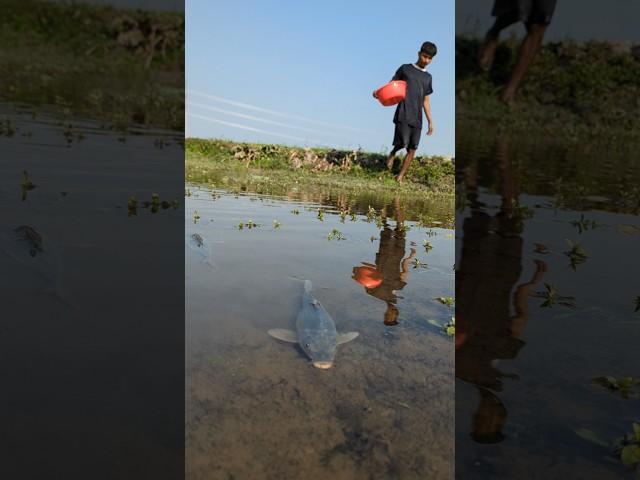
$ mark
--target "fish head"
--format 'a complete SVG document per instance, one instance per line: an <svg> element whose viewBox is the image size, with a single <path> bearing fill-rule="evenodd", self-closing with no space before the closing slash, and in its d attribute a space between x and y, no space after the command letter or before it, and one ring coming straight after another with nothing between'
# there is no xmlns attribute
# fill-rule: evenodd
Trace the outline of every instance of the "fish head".
<svg viewBox="0 0 640 480"><path fill-rule="evenodd" d="M327 369L331 367L335 356L337 347L335 338L323 335L308 335L300 339L300 344L302 348L309 357L316 368Z"/></svg>

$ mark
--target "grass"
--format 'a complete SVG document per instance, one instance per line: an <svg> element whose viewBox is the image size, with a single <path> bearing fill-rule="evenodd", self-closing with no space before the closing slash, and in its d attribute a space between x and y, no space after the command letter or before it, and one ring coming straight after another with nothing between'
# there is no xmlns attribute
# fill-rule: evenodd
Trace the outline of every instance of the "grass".
<svg viewBox="0 0 640 480"><path fill-rule="evenodd" d="M3 20L0 26L0 41L4 47L0 51L0 101L35 106L46 106L66 116L80 116L107 121L120 130L133 125L153 126L178 130L184 130L184 14L171 12L151 12L72 3L35 0L5 0L3 4Z"/></svg>
<svg viewBox="0 0 640 480"><path fill-rule="evenodd" d="M296 188L308 190L317 189L339 191L344 193L369 192L392 198L434 199L438 196L452 201L455 187L453 162L441 157L415 157L403 184L397 184L392 173L387 171L385 165L386 155L359 151L340 151L328 149L307 149L277 145L250 144L219 140L187 139L185 146L186 154L186 169L185 174L187 181L198 183L212 183L219 186L250 188L254 191L277 194Z"/></svg>
<svg viewBox="0 0 640 480"><path fill-rule="evenodd" d="M515 105L508 107L498 100L499 91L506 82L516 60L520 41L512 38L501 42L497 50L492 71L487 74L479 72L474 64L481 40L460 36L456 40L456 113L460 123L482 123L495 126L502 131L552 136L567 141L602 138L612 143L627 139L640 140L640 63L637 50L626 44L594 41L580 43L571 41L549 42L542 46L522 84Z"/></svg>

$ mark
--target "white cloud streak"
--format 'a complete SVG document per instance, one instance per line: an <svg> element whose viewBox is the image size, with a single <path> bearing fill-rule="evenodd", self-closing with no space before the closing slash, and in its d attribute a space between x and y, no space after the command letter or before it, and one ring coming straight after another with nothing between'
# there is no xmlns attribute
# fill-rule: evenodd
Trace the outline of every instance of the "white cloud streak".
<svg viewBox="0 0 640 480"><path fill-rule="evenodd" d="M366 130L319 121L305 117L280 112L236 101L213 95L195 90L190 89L186 91L188 95L190 93L219 102L229 104L238 107L266 113L271 115L303 121L335 129L348 130L376 135L375 133Z"/></svg>

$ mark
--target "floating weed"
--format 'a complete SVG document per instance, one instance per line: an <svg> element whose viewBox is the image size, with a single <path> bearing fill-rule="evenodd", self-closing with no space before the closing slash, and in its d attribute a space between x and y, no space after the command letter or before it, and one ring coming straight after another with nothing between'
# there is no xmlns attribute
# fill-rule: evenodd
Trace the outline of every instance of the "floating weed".
<svg viewBox="0 0 640 480"><path fill-rule="evenodd" d="M334 228L328 235L327 238L328 241L335 239L339 241L342 240L346 240L346 239L340 231Z"/></svg>
<svg viewBox="0 0 640 480"><path fill-rule="evenodd" d="M633 432L624 434L624 437L617 439L614 443L614 453L619 457L623 464L636 470L636 472L640 474L640 423L633 422L632 426Z"/></svg>
<svg viewBox="0 0 640 480"><path fill-rule="evenodd" d="M185 189L185 195L186 197L190 197L192 196L192 192L189 188Z"/></svg>
<svg viewBox="0 0 640 480"><path fill-rule="evenodd" d="M366 216L366 222L370 222L375 219L375 218L377 214L375 208L374 208L369 205L368 208L368 210Z"/></svg>
<svg viewBox="0 0 640 480"><path fill-rule="evenodd" d="M452 297L436 297L435 299L444 305L448 306L446 307L451 307L454 305L455 301L456 300Z"/></svg>
<svg viewBox="0 0 640 480"><path fill-rule="evenodd" d="M583 214L581 214L579 219L575 221L569 222L578 229L578 233L580 234L584 231L591 230L597 227L597 223L593 220L585 219Z"/></svg>
<svg viewBox="0 0 640 480"><path fill-rule="evenodd" d="M322 209L318 209L317 217L320 221L324 221L324 210Z"/></svg>
<svg viewBox="0 0 640 480"><path fill-rule="evenodd" d="M419 268L428 268L428 266L427 264L422 262L417 258L416 257L412 263L414 269Z"/></svg>
<svg viewBox="0 0 640 480"><path fill-rule="evenodd" d="M345 223L345 220L347 216L349 213L349 209L345 210L340 210L339 214L341 223Z"/></svg>
<svg viewBox="0 0 640 480"><path fill-rule="evenodd" d="M372 237L371 235L370 240L372 243L378 239L377 237L373 236Z"/></svg>
<svg viewBox="0 0 640 480"><path fill-rule="evenodd" d="M544 291L539 291L531 296L538 298L543 298L546 300L539 307L551 307L557 303L557 304L569 307L574 308L576 307L575 302L575 297L563 296L558 295L557 290L555 287L547 283L544 283L545 289Z"/></svg>
<svg viewBox="0 0 640 480"><path fill-rule="evenodd" d="M592 383L611 391L619 393L624 399L634 398L638 397L638 393L633 391L634 386L640 385L640 380L629 377L624 377L617 379L611 376L606 376L602 377L597 377L592 379Z"/></svg>
<svg viewBox="0 0 640 480"><path fill-rule="evenodd" d="M426 252L429 252L432 248L433 250L433 246L429 241L425 240L423 241L423 245L424 247Z"/></svg>
<svg viewBox="0 0 640 480"><path fill-rule="evenodd" d="M427 235L427 237L432 237L437 235L437 232L430 228L430 229L425 232L425 235Z"/></svg>
<svg viewBox="0 0 640 480"><path fill-rule="evenodd" d="M568 246L570 250L563 253L568 256L570 260L570 265L573 270L575 270L577 265L585 262L588 257L583 247L578 243L567 239L566 241Z"/></svg>
<svg viewBox="0 0 640 480"><path fill-rule="evenodd" d="M437 327L449 336L455 336L455 316L452 316L450 322L442 324L435 320L431 319L428 320L428 323Z"/></svg>
<svg viewBox="0 0 640 480"><path fill-rule="evenodd" d="M397 228L398 231L404 233L409 232L411 229L411 227L403 223L399 223L396 228Z"/></svg>
<svg viewBox="0 0 640 480"><path fill-rule="evenodd" d="M293 209L292 211L291 209L291 213L294 215L299 215L300 213L301 212L297 209Z"/></svg>
<svg viewBox="0 0 640 480"><path fill-rule="evenodd" d="M250 219L245 223L244 224L241 222L238 227L239 229L243 229L243 227L245 227L249 229L252 229L257 228L263 226L260 224L258 224L254 222Z"/></svg>
<svg viewBox="0 0 640 480"><path fill-rule="evenodd" d="M273 222L273 228L275 229L279 229L281 227L281 223L279 221L275 220Z"/></svg>
<svg viewBox="0 0 640 480"><path fill-rule="evenodd" d="M357 216L355 212L351 212L350 217L350 221L355 222L357 221Z"/></svg>
<svg viewBox="0 0 640 480"><path fill-rule="evenodd" d="M27 192L34 189L36 186L30 179L27 171L23 169L23 179L21 183L21 193L22 193L21 197L22 201L25 201L27 197Z"/></svg>
<svg viewBox="0 0 640 480"><path fill-rule="evenodd" d="M130 196L132 197L129 197L127 206L128 210L128 215L129 217L133 216L137 216L137 211L138 201L135 196Z"/></svg>
<svg viewBox="0 0 640 480"><path fill-rule="evenodd" d="M193 218L194 224L198 222L199 219L201 218L196 209L193 213Z"/></svg>

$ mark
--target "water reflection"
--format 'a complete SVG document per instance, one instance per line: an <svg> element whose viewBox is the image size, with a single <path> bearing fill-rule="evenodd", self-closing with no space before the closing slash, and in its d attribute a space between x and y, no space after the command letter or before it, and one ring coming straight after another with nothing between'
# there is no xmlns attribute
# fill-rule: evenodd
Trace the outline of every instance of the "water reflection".
<svg viewBox="0 0 640 480"><path fill-rule="evenodd" d="M385 302L387 306L384 316L384 324L390 326L397 325L399 313L397 306L399 296L395 293L406 287L409 274L409 265L416 255L416 249L412 247L408 256L405 257L406 251L406 229L404 223L404 215L400 205L400 201L396 198L394 203L395 207L395 229L390 227L386 215L382 217L383 227L379 236L379 247L375 257L375 264L364 262L360 265L353 268L353 279L365 287L366 293Z"/></svg>
<svg viewBox="0 0 640 480"><path fill-rule="evenodd" d="M473 384L479 389L480 401L472 420L472 437L478 443L494 443L502 441L504 437L502 430L508 412L496 392L502 392L504 378L514 379L518 377L502 371L496 367L496 361L515 358L525 344L521 337L529 318L527 301L531 288L542 280L547 267L543 261L535 261L536 269L531 279L517 286L512 300L511 293L522 273L523 226L518 206L518 187L508 153L508 144L504 138L499 137L495 140L491 176L498 179L497 189L500 195L500 205L497 213L493 216L479 199L477 169L470 168L463 174L467 202L470 207L470 215L464 219L462 227L463 235L459 266L456 275L457 308L456 313L456 377ZM512 301L514 314L509 313Z"/></svg>

